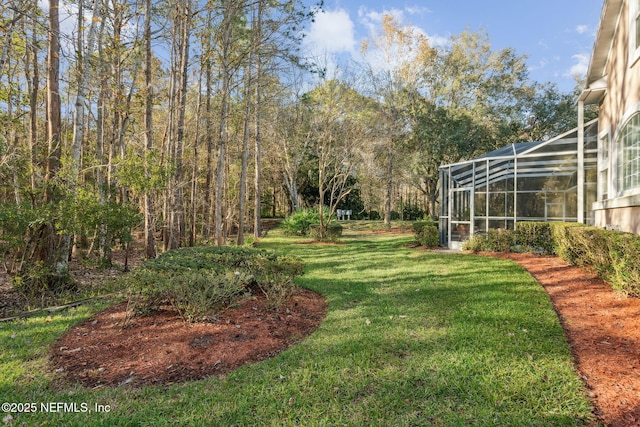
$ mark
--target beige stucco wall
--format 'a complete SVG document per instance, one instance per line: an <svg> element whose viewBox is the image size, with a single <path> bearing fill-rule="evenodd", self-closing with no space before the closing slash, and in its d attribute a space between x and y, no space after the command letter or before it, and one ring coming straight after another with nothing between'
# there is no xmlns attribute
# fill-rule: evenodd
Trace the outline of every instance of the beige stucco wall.
<svg viewBox="0 0 640 427"><path fill-rule="evenodd" d="M600 117L599 130L609 130L611 136L614 137L618 128L622 125L622 121L631 109L635 109L640 100L640 59L631 64L628 50L629 42L629 1L625 1L623 7L619 23L606 68L606 74L608 78L608 89L607 94L600 106Z"/></svg>
<svg viewBox="0 0 640 427"><path fill-rule="evenodd" d="M595 211L595 226L599 227L640 234L640 207L627 207L629 208L607 209L599 210Z"/></svg>
<svg viewBox="0 0 640 427"><path fill-rule="evenodd" d="M608 80L607 94L600 104L599 125L599 132L607 132L614 143L617 132L633 112L638 111L640 100L640 58L634 58L629 56L629 36L630 32L629 11L629 0L624 2L605 72ZM622 198L616 198L594 204L594 225L640 234L640 195L635 194ZM612 173L616 171L614 166Z"/></svg>

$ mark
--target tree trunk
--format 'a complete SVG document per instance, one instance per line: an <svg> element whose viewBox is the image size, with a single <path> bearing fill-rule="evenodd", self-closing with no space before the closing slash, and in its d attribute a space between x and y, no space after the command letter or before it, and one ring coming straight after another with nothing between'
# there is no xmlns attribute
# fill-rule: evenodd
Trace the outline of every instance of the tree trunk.
<svg viewBox="0 0 640 427"><path fill-rule="evenodd" d="M224 16L222 26L223 37L222 42L222 61L220 73L221 73L221 97L218 157L215 202L215 219L214 223L216 244L221 247L225 242L223 215L223 201L225 170L225 163L226 149L228 141L228 131L227 127L230 91L231 69L231 35L233 23L236 13L235 6L232 0L226 0L225 5Z"/></svg>
<svg viewBox="0 0 640 427"><path fill-rule="evenodd" d="M96 182L99 194L99 204L103 207L106 203L107 199L105 179L103 167L104 163L104 159L105 113L105 101L108 95L108 91L106 73L107 72L103 55L103 45L102 38L105 26L104 20L101 21L100 34L98 46L98 60L99 66L104 74L100 79L100 91L97 102L96 133L96 154L98 162L98 167L96 171ZM108 231L105 223L99 225L98 230L98 245L99 255L109 266L111 263L111 246L107 235Z"/></svg>
<svg viewBox="0 0 640 427"><path fill-rule="evenodd" d="M32 31L32 39L30 47L30 52L25 55L25 69L28 74L33 66L33 76L26 75L29 91L30 121L29 166L31 192L35 192L36 186L36 155L39 137L38 128L38 110L39 78L38 55L37 24L35 19ZM37 7L37 2L35 2L34 7Z"/></svg>
<svg viewBox="0 0 640 427"><path fill-rule="evenodd" d="M242 159L241 168L239 201L238 224L238 228L237 245L240 246L244 245L244 228L246 196L247 180L248 153L249 149L248 149L250 134L251 102L250 90L252 81L250 74L251 62L251 60L245 70L245 118L243 132Z"/></svg>
<svg viewBox="0 0 640 427"><path fill-rule="evenodd" d="M262 235L261 222L261 189L262 185L261 168L261 107L261 82L262 66L260 54L256 53L255 57L256 63L255 88L255 128L254 171L254 236L257 240ZM255 45L256 49L262 36L262 18L264 3L262 0L258 0L258 7L256 19L256 27L254 36L256 41Z"/></svg>
<svg viewBox="0 0 640 427"><path fill-rule="evenodd" d="M100 0L95 0L93 8L93 16L89 28L86 51L82 45L82 31L79 32L78 51L81 55L79 62L78 84L75 105L75 110L73 130L73 140L71 151L69 169L69 182L67 190L71 195L71 197L75 197L79 179L80 160L82 143L84 138L84 125L86 97L88 90L90 72L89 59L94 49L96 38L96 22L101 22L101 5ZM72 238L73 236L69 233L62 235L56 267L56 273L59 275L67 274L68 266L68 256L70 251ZM79 16L82 16L82 0L81 0ZM82 23L82 18L80 18L80 23Z"/></svg>
<svg viewBox="0 0 640 427"><path fill-rule="evenodd" d="M194 156L191 180L191 208L190 223L189 246L191 247L195 246L197 239L197 228L196 226L198 206L197 200L198 182L199 145L200 121L202 98L202 75L199 76L198 83L198 92L196 112L196 126L194 139L193 156Z"/></svg>
<svg viewBox="0 0 640 427"><path fill-rule="evenodd" d="M146 160L148 154L153 148L153 128L152 124L153 116L152 70L151 30L151 0L145 0L145 7L146 13L144 25L145 59L145 68L144 72L145 78L145 105L144 124L145 146L144 152ZM156 252L152 214L152 209L153 201L151 193L147 191L144 196L144 221L145 255L148 258L156 258Z"/></svg>
<svg viewBox="0 0 640 427"><path fill-rule="evenodd" d="M212 68L211 61L208 57L206 61L205 71L206 75L205 80L206 89L205 114L205 128L207 152L207 160L205 184L205 193L203 223L203 233L207 238L211 235L213 211L213 206L211 198L213 175L213 157L214 145L213 132L211 99L212 93ZM211 15L209 12L209 19L211 19Z"/></svg>
<svg viewBox="0 0 640 427"><path fill-rule="evenodd" d="M388 152L388 157L387 171L386 184L385 207L385 216L384 221L385 225L390 225L391 221L391 214L393 190L393 167L394 157L392 152Z"/></svg>
<svg viewBox="0 0 640 427"><path fill-rule="evenodd" d="M47 128L48 150L47 165L45 179L45 183L48 183L57 173L60 168L61 142L61 104L59 90L59 73L60 65L59 61L60 49L60 44L59 37L60 33L59 12L59 4L58 0L49 0L49 21L48 42L47 65ZM46 194L47 199L51 199L53 195L49 187Z"/></svg>

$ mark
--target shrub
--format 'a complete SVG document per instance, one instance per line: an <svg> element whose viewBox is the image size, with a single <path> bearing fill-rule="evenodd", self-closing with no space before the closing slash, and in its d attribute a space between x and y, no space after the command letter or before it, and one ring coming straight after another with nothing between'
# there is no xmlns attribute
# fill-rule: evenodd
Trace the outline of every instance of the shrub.
<svg viewBox="0 0 640 427"><path fill-rule="evenodd" d="M295 212L283 220L280 226L286 234L295 235L297 234L302 235L308 235L310 225L319 222L319 215L317 210L313 209L302 209Z"/></svg>
<svg viewBox="0 0 640 427"><path fill-rule="evenodd" d="M550 224L550 227L553 244L553 253L571 264L576 264L576 260L579 258L578 254L574 253L575 249L571 243L569 230L578 227L584 227L584 224L576 223L555 222Z"/></svg>
<svg viewBox="0 0 640 427"><path fill-rule="evenodd" d="M495 229L489 229L486 234L475 234L463 244L462 249L477 252L481 251L502 252L510 252L515 244L515 234L513 230Z"/></svg>
<svg viewBox="0 0 640 427"><path fill-rule="evenodd" d="M486 235L482 234L473 234L469 239L464 242L462 246L462 250L475 252L475 253L489 250L488 247Z"/></svg>
<svg viewBox="0 0 640 427"><path fill-rule="evenodd" d="M299 259L288 257L279 257L273 253L252 249L233 247L200 247L196 248L183 248L161 254L158 258L144 262L142 266L125 278L130 306L134 313L139 313L157 309L168 304L187 320L194 321L214 316L221 310L240 301L253 290L260 290L266 296L268 304L275 308L282 304L290 294L294 286L294 278L303 273L304 265Z"/></svg>
<svg viewBox="0 0 640 427"><path fill-rule="evenodd" d="M547 253L552 253L571 264L591 268L596 271L601 278L609 283L613 288L640 297L640 236L633 234L607 230L578 223L557 223L518 223L516 227L516 241L527 251ZM474 242L469 245L470 250L479 247L480 243Z"/></svg>
<svg viewBox="0 0 640 427"><path fill-rule="evenodd" d="M341 224L335 222L331 222L333 223L326 224L324 229L318 224L312 224L310 228L311 235L315 240L320 241L337 241L342 236L343 228Z"/></svg>
<svg viewBox="0 0 640 427"><path fill-rule="evenodd" d="M372 210L368 212L368 220L378 220L382 219L382 218L381 214L378 211Z"/></svg>
<svg viewBox="0 0 640 427"><path fill-rule="evenodd" d="M552 254L554 250L554 243L552 237L550 222L518 222L516 225L516 245L518 245L522 251L543 254Z"/></svg>
<svg viewBox="0 0 640 427"><path fill-rule="evenodd" d="M167 270L159 271L143 268L134 271L127 280L129 284L128 291L129 306L136 315L152 310L156 310L165 305L169 305L185 319L191 321L204 319L239 300L248 294L247 285L251 280L248 276L239 272L235 273L218 273L212 270L178 271L174 272Z"/></svg>
<svg viewBox="0 0 640 427"><path fill-rule="evenodd" d="M10 282L14 289L21 294L30 305L37 305L44 308L48 303L56 301L62 296L75 293L78 289L78 285L66 270L58 274L45 264L41 262L37 262L28 266L21 271L19 275L11 277Z"/></svg>
<svg viewBox="0 0 640 427"><path fill-rule="evenodd" d="M420 220L422 221L418 221L412 222L412 229L416 236L421 232L424 227L428 226L432 226L437 228L439 227L439 223L438 221L430 220Z"/></svg>
<svg viewBox="0 0 640 427"><path fill-rule="evenodd" d="M602 279L608 282L613 288L640 297L640 236L633 234L620 232L593 227L581 226L583 227L564 227L563 235L564 241L558 242L558 246L562 248L562 258L569 263L594 269Z"/></svg>
<svg viewBox="0 0 640 427"><path fill-rule="evenodd" d="M283 220L280 225L280 228L284 230L285 234L294 235L301 235L305 236L309 234L311 224L320 224L320 217L318 209L302 209L295 212ZM329 213L327 209L324 209L324 217L325 221L329 221Z"/></svg>
<svg viewBox="0 0 640 427"><path fill-rule="evenodd" d="M296 258L288 257L279 257L276 263L265 257L260 258L256 258L255 266L253 270L255 283L265 296L267 301L267 305L272 308L276 308L283 304L290 295L295 286L294 281L295 277L303 274L305 266L303 262Z"/></svg>
<svg viewBox="0 0 640 427"><path fill-rule="evenodd" d="M428 247L435 247L439 245L439 230L437 226L431 225L428 225L421 227L420 231L416 233L416 239L420 245Z"/></svg>

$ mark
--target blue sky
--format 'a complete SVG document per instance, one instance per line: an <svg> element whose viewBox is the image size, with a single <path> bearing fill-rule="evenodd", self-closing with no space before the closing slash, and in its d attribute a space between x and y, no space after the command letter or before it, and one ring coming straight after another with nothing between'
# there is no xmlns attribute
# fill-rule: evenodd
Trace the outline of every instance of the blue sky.
<svg viewBox="0 0 640 427"><path fill-rule="evenodd" d="M459 34L467 27L474 31L485 30L489 36L494 50L511 47L520 55L526 55L530 78L540 82L554 82L563 91L571 91L575 85L572 75L586 73L601 11L604 0L420 0L397 1L373 0L366 1L340 0L325 0L324 11L309 28L307 40L310 50L321 56L337 55L343 57L350 54L357 55L361 40L369 35L372 28L377 27L384 13L392 13L405 25L413 27L427 36L433 45L442 45L453 35Z"/></svg>

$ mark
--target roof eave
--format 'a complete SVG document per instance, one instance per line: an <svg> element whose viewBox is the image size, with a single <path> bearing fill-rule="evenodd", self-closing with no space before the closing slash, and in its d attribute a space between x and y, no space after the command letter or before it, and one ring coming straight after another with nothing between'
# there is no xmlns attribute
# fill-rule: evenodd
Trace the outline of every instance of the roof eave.
<svg viewBox="0 0 640 427"><path fill-rule="evenodd" d="M606 65L609 57L617 25L624 1L622 0L605 0L601 14L599 25L595 40L586 78L586 85L585 90L590 89L591 85L601 79L605 76Z"/></svg>
<svg viewBox="0 0 640 427"><path fill-rule="evenodd" d="M608 80L606 76L605 76L595 81L582 91L578 100L582 102L587 105L592 104L599 104L602 100L606 94L608 85Z"/></svg>

